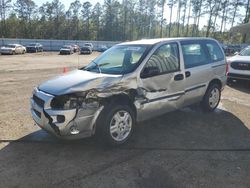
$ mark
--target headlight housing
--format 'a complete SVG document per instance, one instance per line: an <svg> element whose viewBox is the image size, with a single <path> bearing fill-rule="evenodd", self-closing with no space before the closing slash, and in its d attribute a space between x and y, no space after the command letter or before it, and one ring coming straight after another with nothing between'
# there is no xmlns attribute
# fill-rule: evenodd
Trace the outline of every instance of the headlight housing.
<svg viewBox="0 0 250 188"><path fill-rule="evenodd" d="M84 101L86 96L86 92L79 92L81 93L76 93L64 95L54 97L51 102L51 107L54 109L61 109L66 110L73 109L81 107L81 106Z"/></svg>

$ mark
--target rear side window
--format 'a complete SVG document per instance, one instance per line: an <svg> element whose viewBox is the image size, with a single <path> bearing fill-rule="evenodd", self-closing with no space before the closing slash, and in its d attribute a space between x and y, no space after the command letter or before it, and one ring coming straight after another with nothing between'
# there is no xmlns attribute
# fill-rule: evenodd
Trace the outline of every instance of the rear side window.
<svg viewBox="0 0 250 188"><path fill-rule="evenodd" d="M188 43L183 42L181 43L182 47L183 55L184 58L185 68L190 68L207 64L209 63L208 57L206 54L206 52L203 45L202 44L198 42L194 42L192 43L188 42Z"/></svg>
<svg viewBox="0 0 250 188"><path fill-rule="evenodd" d="M206 46L208 49L209 54L212 61L213 62L224 60L224 55L221 49L215 41L207 41L206 44Z"/></svg>

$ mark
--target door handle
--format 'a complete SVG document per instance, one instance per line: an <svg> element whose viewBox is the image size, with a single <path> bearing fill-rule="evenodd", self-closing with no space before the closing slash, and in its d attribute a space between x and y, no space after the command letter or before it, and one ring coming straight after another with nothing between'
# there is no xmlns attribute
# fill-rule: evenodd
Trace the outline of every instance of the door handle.
<svg viewBox="0 0 250 188"><path fill-rule="evenodd" d="M184 79L184 75L182 74L178 74L174 76L174 80L177 81L183 80Z"/></svg>
<svg viewBox="0 0 250 188"><path fill-rule="evenodd" d="M185 73L185 77L190 77L191 76L191 72L190 71L186 71Z"/></svg>

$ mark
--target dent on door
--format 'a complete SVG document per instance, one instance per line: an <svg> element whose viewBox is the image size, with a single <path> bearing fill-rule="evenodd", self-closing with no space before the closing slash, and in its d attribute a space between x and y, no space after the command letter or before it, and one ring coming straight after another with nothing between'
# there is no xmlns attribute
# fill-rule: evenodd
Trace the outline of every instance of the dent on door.
<svg viewBox="0 0 250 188"><path fill-rule="evenodd" d="M140 87L141 90L145 99L141 101L136 101L135 105L136 105L138 111L137 116L138 121L140 121L148 119L165 113L180 108L183 103L183 96L184 94L183 87L184 89L183 80L179 81L178 82L174 80L175 75L179 74L177 73L168 73L170 74L166 74L148 78L144 79L141 80Z"/></svg>
<svg viewBox="0 0 250 188"><path fill-rule="evenodd" d="M159 69L158 74L152 76L150 75L147 77L141 75L139 82L140 87L144 89L145 96L146 100L141 102L140 105L137 116L138 120L143 120L175 110L181 107L183 103L184 87L184 75L180 69L180 63L179 48L177 43L167 43L163 44L156 49L153 54L146 63L142 72L147 68L154 67Z"/></svg>

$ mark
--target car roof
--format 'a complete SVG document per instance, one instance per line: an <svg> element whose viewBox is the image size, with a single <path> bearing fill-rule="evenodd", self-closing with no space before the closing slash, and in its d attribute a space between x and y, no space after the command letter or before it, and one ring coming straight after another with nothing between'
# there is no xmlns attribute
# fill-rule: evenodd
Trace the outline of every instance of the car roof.
<svg viewBox="0 0 250 188"><path fill-rule="evenodd" d="M137 41L124 42L117 45L137 45L135 44L144 45L142 44L147 45L152 45L162 42L171 42L193 40L215 40L211 38L199 37L183 37L181 38L163 38L149 39L135 40Z"/></svg>
<svg viewBox="0 0 250 188"><path fill-rule="evenodd" d="M20 44L8 44L6 45L11 45L20 46Z"/></svg>

